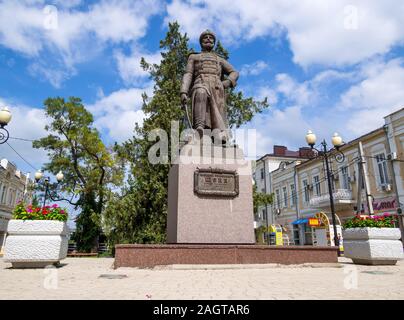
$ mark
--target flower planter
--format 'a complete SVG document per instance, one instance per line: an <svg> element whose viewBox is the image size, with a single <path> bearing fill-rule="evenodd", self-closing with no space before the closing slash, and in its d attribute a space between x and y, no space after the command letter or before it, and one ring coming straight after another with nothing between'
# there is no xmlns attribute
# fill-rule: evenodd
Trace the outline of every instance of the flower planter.
<svg viewBox="0 0 404 320"><path fill-rule="evenodd" d="M343 230L344 248L344 256L352 259L355 264L378 265L392 265L396 264L397 260L403 259L403 243L399 240L401 237L400 229L396 228L371 228L367 227L365 228L350 228Z"/></svg>
<svg viewBox="0 0 404 320"><path fill-rule="evenodd" d="M10 220L7 229L8 234L5 245L5 253L4 258L6 262L11 262L14 268L27 268L44 267L52 264L56 264L67 256L68 244L68 228L66 222L47 220Z"/></svg>

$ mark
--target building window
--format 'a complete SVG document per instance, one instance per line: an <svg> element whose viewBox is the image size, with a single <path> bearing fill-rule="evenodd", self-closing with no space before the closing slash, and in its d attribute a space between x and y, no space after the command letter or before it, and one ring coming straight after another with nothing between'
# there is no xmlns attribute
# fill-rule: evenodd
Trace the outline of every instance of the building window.
<svg viewBox="0 0 404 320"><path fill-rule="evenodd" d="M264 172L264 168L261 168L260 170L260 174L261 180L264 180L265 176Z"/></svg>
<svg viewBox="0 0 404 320"><path fill-rule="evenodd" d="M6 195L7 191L6 186L3 186L1 199L1 203L4 204L5 204L6 199Z"/></svg>
<svg viewBox="0 0 404 320"><path fill-rule="evenodd" d="M293 184L291 184L290 187L291 201L291 205L292 207L295 206L296 202L296 196L295 185Z"/></svg>
<svg viewBox="0 0 404 320"><path fill-rule="evenodd" d="M315 193L318 196L322 195L321 194L321 192L320 179L318 175L313 177L313 182Z"/></svg>
<svg viewBox="0 0 404 320"><path fill-rule="evenodd" d="M384 185L388 183L387 164L387 163L384 152L381 154L376 155L376 160L379 177L379 180L381 185Z"/></svg>
<svg viewBox="0 0 404 320"><path fill-rule="evenodd" d="M283 187L283 202L284 208L288 207L288 200L287 191L287 187Z"/></svg>
<svg viewBox="0 0 404 320"><path fill-rule="evenodd" d="M14 191L13 189L10 189L9 193L8 202L7 204L10 206L12 206L13 205Z"/></svg>
<svg viewBox="0 0 404 320"><path fill-rule="evenodd" d="M349 190L350 188L349 177L348 168L349 167L345 166L341 168L341 188Z"/></svg>
<svg viewBox="0 0 404 320"><path fill-rule="evenodd" d="M309 201L309 197L308 182L307 180L303 180L304 196L304 200L307 204Z"/></svg>
<svg viewBox="0 0 404 320"><path fill-rule="evenodd" d="M276 202L277 208L280 208L281 206L280 192L278 188L276 191L275 189L276 198Z"/></svg>

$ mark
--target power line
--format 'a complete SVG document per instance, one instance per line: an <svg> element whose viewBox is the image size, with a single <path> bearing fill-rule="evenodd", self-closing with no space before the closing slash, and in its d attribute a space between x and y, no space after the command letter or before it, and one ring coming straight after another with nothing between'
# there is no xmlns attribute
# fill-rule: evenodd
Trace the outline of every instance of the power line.
<svg viewBox="0 0 404 320"><path fill-rule="evenodd" d="M374 156L362 156L365 158L377 159L380 160L378 159L382 160L391 161L404 162L404 160L402 159L382 159L378 157Z"/></svg>
<svg viewBox="0 0 404 320"><path fill-rule="evenodd" d="M23 138L13 137L10 136L9 139L11 139L30 142L36 141L35 140Z"/></svg>
<svg viewBox="0 0 404 320"><path fill-rule="evenodd" d="M20 158L32 168L36 171L37 169L29 162L19 153L7 142L6 143Z"/></svg>

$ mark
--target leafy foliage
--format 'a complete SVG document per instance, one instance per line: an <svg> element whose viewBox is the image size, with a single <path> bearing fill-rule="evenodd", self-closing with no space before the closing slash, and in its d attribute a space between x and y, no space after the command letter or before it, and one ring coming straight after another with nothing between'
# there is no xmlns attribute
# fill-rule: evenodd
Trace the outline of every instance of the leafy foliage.
<svg viewBox="0 0 404 320"><path fill-rule="evenodd" d="M166 238L167 197L169 164L151 164L148 159L149 148L157 142L148 140L149 133L154 129L162 129L167 132L170 140L171 120L179 121L184 118L184 111L181 107L180 96L180 87L189 54L195 52L188 47L188 39L186 34L181 34L179 23L169 23L168 31L165 38L160 42L160 46L162 59L160 64L149 64L143 58L140 63L144 70L149 72L151 78L154 82L154 90L152 98L143 93L143 110L147 117L142 127L136 125L134 137L123 144L115 147L119 156L130 164L130 178L120 194L111 194L103 218L104 228L111 245L118 243L164 243ZM230 90L229 95L230 126L238 126L251 119L254 113L262 111L267 106L266 102L256 102L251 98L244 99L243 94ZM228 59L228 52L218 43L215 51ZM185 128L180 122L180 131ZM171 154L171 144L169 144L169 154Z"/></svg>
<svg viewBox="0 0 404 320"><path fill-rule="evenodd" d="M258 211L258 208L262 206L265 206L273 203L273 194L262 193L257 191L257 187L254 183L253 190L253 203L254 211L255 215Z"/></svg>
<svg viewBox="0 0 404 320"><path fill-rule="evenodd" d="M344 229L353 228L364 228L368 227L373 228L393 228L395 227L396 217L387 213L383 214L385 215L373 216L356 216L346 221L343 226Z"/></svg>
<svg viewBox="0 0 404 320"><path fill-rule="evenodd" d="M255 229L255 233L256 243L261 244L265 244L264 238L264 234L268 232L267 227L265 226L260 226L259 228Z"/></svg>
<svg viewBox="0 0 404 320"><path fill-rule="evenodd" d="M50 220L67 221L68 215L67 210L58 206L56 203L51 206L40 207L35 205L26 205L22 202L18 203L13 212L13 219L24 220Z"/></svg>
<svg viewBox="0 0 404 320"><path fill-rule="evenodd" d="M33 142L34 148L42 148L46 150L50 161L44 165L44 169L55 174L60 170L64 173L64 178L61 184L61 194L70 194L69 198L63 199L81 210L77 220L76 240L79 251L89 251L91 246L96 246L98 236L100 232L99 219L93 218L100 215L104 207L109 184L118 184L122 179L122 169L116 162L113 155L107 149L100 138L98 131L93 126L93 115L86 110L79 98L71 97L66 101L61 97L49 98L45 101L45 114L52 121L45 128L49 133L49 135Z"/></svg>

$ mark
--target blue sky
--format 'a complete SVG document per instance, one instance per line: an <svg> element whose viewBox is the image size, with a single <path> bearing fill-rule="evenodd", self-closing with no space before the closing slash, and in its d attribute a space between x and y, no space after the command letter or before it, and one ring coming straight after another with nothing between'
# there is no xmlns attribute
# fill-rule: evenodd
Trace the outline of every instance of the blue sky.
<svg viewBox="0 0 404 320"><path fill-rule="evenodd" d="M135 122L142 123L141 92L151 93L152 84L138 64L142 55L150 62L159 62L159 40L164 38L168 22L177 20L190 37L192 46L199 51L198 35L207 28L213 29L230 53L230 61L241 73L238 88L248 96L259 98L268 97L272 107L244 126L257 130L257 156L271 152L274 144L283 144L294 150L305 144L304 137L307 129L312 129L321 138L329 138L336 130L347 141L382 125L384 116L404 106L404 29L402 25L404 14L404 1L370 1L338 0L320 1L298 0L283 1L200 0L146 1L56 1L50 2L38 0L16 1L0 0L0 107L7 105L14 115L9 127L12 137L37 138L45 135L44 126L43 101L49 96L79 96L95 117L95 124L107 144L117 141L122 142L131 136ZM47 160L43 151L32 149L30 143L10 139L9 143L37 169ZM6 157L25 172L33 172L33 168L24 162L6 145L0 145L0 158Z"/></svg>

